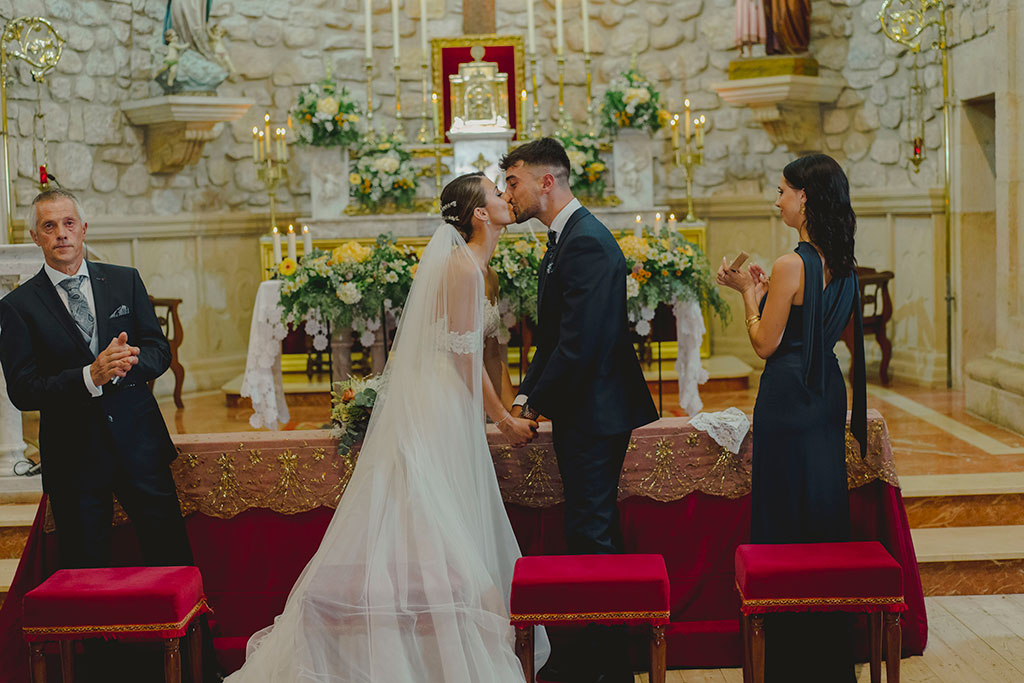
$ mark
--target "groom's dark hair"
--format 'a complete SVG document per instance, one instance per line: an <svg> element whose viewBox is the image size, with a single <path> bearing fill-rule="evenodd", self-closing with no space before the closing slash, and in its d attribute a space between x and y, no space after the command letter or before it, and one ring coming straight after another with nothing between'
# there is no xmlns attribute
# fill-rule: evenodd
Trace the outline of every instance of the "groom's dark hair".
<svg viewBox="0 0 1024 683"><path fill-rule="evenodd" d="M570 171L570 162L567 154L562 144L557 139L546 137L532 141L514 149L509 153L503 156L499 165L501 170L506 171L521 161L526 166L542 166L550 168L556 178L567 184Z"/></svg>

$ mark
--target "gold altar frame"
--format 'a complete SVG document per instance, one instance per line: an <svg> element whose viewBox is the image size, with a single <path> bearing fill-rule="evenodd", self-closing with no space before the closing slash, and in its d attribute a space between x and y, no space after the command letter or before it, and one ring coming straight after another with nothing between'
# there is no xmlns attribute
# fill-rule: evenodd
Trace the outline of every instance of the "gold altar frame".
<svg viewBox="0 0 1024 683"><path fill-rule="evenodd" d="M450 103L445 94L448 74L458 74L457 65L454 71L444 71L445 51L455 48L465 49L478 45L485 47L511 47L513 51L514 72L508 74L514 96L509 103L510 111L514 108L516 120L515 127L517 140L522 139L524 132L522 102L520 94L526 87L525 73L524 40L522 35L475 34L462 36L455 38L435 38L431 40L433 91L437 92L442 102L439 129L435 133L443 138L450 127Z"/></svg>

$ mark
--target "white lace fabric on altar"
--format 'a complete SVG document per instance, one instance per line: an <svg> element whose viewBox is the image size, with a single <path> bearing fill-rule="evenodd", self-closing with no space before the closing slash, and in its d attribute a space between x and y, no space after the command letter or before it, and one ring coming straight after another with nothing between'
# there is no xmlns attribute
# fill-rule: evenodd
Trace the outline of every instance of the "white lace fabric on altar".
<svg viewBox="0 0 1024 683"><path fill-rule="evenodd" d="M705 331L703 316L699 304L695 301L677 301L674 305L674 312L677 330L677 359L675 365L678 381L679 404L687 414L693 416L701 411L703 403L697 386L708 381L708 374L701 364L700 347Z"/></svg>
<svg viewBox="0 0 1024 683"><path fill-rule="evenodd" d="M280 279L262 282L257 292L251 324L247 359L240 392L240 396L250 398L254 411L248 422L255 428L277 429L279 423L287 423L290 418L281 379L281 342L287 334L280 307Z"/></svg>
<svg viewBox="0 0 1024 683"><path fill-rule="evenodd" d="M689 424L694 428L705 432L721 446L734 454L738 454L744 439L749 431L750 423L746 415L736 407L731 407L723 411L708 413L699 413L690 419Z"/></svg>
<svg viewBox="0 0 1024 683"><path fill-rule="evenodd" d="M522 669L514 651L514 633L508 611L512 574L520 550L503 505L486 438L482 394L483 276L464 241L455 229L445 223L437 230L423 254L387 364L388 389L378 396L353 475L318 549L294 585L282 614L248 641L246 666L228 678L233 683L316 681L358 683L522 683ZM539 667L549 649L542 629L537 629Z"/></svg>

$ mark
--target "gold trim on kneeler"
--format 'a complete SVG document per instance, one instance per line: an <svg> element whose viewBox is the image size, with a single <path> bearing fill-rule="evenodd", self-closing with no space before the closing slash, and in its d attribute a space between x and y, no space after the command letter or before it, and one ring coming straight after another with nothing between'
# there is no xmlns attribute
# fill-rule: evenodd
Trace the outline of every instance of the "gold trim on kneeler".
<svg viewBox="0 0 1024 683"><path fill-rule="evenodd" d="M609 612L538 614L515 614L510 617L511 623L561 621L579 621L613 619L647 620L654 619L669 619L670 615L669 611L649 612Z"/></svg>
<svg viewBox="0 0 1024 683"><path fill-rule="evenodd" d="M22 627L25 635L52 635L86 633L134 633L183 629L203 608L210 612L206 599L202 598L189 612L182 620L176 623L150 624L106 625L65 626L43 627Z"/></svg>

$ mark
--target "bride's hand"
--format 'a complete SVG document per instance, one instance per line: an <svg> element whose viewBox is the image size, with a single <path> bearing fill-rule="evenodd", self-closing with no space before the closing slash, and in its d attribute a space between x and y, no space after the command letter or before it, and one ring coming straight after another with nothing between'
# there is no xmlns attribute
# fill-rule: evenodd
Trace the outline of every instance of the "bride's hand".
<svg viewBox="0 0 1024 683"><path fill-rule="evenodd" d="M525 445L534 438L537 427L536 421L510 416L496 424L498 428L514 447L520 447Z"/></svg>
<svg viewBox="0 0 1024 683"><path fill-rule="evenodd" d="M750 274L730 268L726 258L723 256L722 263L716 274L717 283L721 286L726 286L742 293L756 284Z"/></svg>

